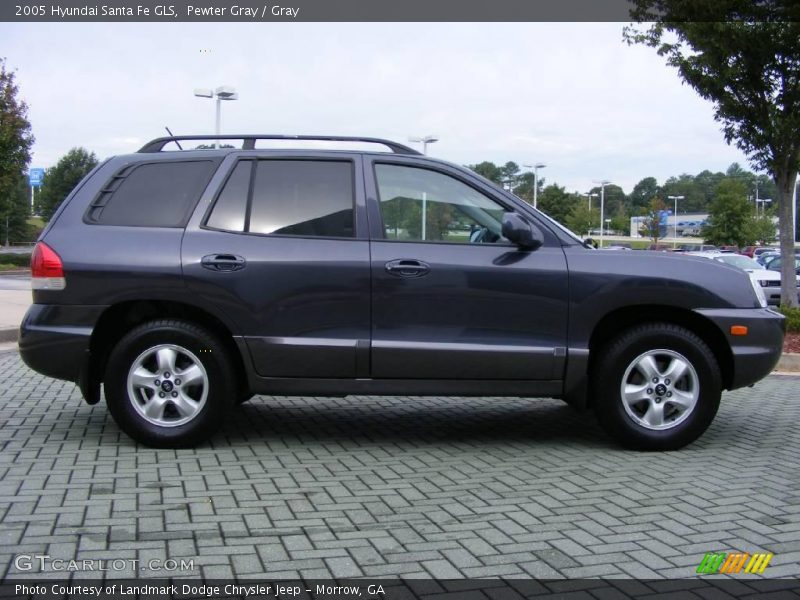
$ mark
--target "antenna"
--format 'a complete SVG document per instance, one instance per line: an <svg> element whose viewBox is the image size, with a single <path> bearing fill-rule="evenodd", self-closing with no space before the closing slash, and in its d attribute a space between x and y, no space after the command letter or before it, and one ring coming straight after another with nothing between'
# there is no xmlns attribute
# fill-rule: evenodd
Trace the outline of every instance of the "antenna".
<svg viewBox="0 0 800 600"><path fill-rule="evenodd" d="M174 135L171 131L168 126L165 126L165 130L166 130L170 137L175 137ZM175 142L180 150L184 150L183 149L179 141L176 138Z"/></svg>

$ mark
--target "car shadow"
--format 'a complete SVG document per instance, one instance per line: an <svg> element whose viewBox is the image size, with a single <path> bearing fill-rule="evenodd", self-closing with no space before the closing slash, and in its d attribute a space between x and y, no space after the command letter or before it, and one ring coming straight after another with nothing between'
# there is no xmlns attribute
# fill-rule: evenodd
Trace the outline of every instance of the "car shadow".
<svg viewBox="0 0 800 600"><path fill-rule="evenodd" d="M258 439L266 441L291 438L305 442L320 440L351 441L355 443L380 442L422 444L451 443L491 444L515 442L535 445L553 442L577 444L588 447L614 447L613 442L600 430L592 412L580 412L559 401L515 398L393 397L349 396L345 398L301 398L256 397L230 414L222 431L213 438L216 446L224 437L233 445L252 442Z"/></svg>

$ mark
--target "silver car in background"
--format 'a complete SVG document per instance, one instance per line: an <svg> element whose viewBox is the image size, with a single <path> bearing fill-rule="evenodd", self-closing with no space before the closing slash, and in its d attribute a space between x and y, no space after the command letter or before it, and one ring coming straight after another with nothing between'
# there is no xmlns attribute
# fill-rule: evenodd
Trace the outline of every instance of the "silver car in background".
<svg viewBox="0 0 800 600"><path fill-rule="evenodd" d="M782 291L781 276L779 271L765 269L759 262L746 256L732 253L710 252L691 252L690 255L704 257L737 267L747 272L753 280L758 282L767 300L768 304L778 306L780 302ZM795 280L795 288L800 287L800 277Z"/></svg>

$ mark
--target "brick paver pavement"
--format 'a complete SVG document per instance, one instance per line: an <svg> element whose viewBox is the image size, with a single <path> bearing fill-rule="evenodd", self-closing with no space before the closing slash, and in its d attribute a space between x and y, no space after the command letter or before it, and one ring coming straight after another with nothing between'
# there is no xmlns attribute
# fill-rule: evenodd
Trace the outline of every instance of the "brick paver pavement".
<svg viewBox="0 0 800 600"><path fill-rule="evenodd" d="M240 408L211 442L193 450L154 450L138 446L118 430L103 404L91 407L82 402L74 385L44 378L28 370L13 351L0 354L0 567L7 576L18 575L13 558L20 554L47 554L56 559L194 560L194 570L167 573L174 576L302 578L353 577L689 577L706 551L768 551L776 553L766 574L775 577L800 577L800 378L773 376L753 387L727 394L715 423L700 441L677 453L637 453L619 449L599 430L591 414L581 414L554 400L377 397L317 398L257 398ZM162 576L166 573L122 571L114 575Z"/></svg>

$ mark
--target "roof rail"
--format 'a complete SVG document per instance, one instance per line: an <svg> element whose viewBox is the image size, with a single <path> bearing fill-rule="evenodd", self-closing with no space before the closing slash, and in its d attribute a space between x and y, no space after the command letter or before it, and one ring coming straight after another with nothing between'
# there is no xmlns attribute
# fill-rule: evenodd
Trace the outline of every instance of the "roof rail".
<svg viewBox="0 0 800 600"><path fill-rule="evenodd" d="M394 153L398 154L421 155L418 151L402 144L379 138L342 136L291 135L259 134L250 134L234 135L230 134L216 135L189 135L167 136L154 139L144 145L138 152L143 153L154 153L162 151L164 146L171 142L177 142L185 140L244 140L241 149L248 150L255 149L255 140L290 140L313 141L329 141L362 142L379 144L387 147Z"/></svg>

